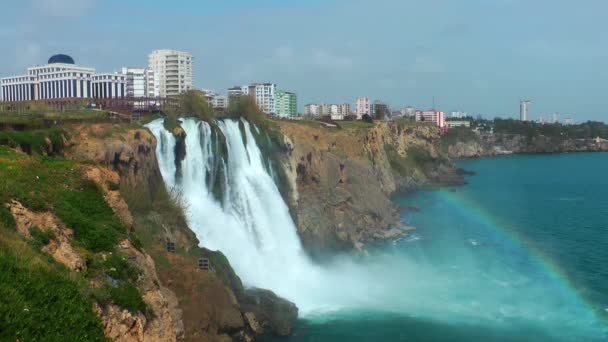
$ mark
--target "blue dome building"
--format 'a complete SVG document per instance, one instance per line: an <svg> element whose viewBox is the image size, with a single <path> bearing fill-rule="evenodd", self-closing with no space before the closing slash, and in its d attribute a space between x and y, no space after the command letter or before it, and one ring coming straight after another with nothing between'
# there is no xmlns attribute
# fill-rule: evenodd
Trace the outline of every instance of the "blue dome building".
<svg viewBox="0 0 608 342"><path fill-rule="evenodd" d="M75 63L72 57L69 56L64 54L56 54L49 58L48 63L49 64L61 63L64 64L75 64Z"/></svg>

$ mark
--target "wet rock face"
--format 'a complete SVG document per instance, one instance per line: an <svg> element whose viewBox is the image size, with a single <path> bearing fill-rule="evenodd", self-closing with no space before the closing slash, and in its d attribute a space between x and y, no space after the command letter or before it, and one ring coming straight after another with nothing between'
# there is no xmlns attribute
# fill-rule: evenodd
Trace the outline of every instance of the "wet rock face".
<svg viewBox="0 0 608 342"><path fill-rule="evenodd" d="M293 325L297 319L298 315L298 309L295 304L285 299L279 297L271 291L260 289L247 289L244 297L241 302L241 309L245 312L244 317L251 330L259 335L268 333L280 336L289 336L293 331Z"/></svg>

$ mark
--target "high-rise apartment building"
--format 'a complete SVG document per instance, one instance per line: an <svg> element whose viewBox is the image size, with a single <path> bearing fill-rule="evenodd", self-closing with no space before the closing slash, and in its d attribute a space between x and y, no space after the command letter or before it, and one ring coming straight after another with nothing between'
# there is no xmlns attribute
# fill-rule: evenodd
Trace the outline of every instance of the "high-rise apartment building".
<svg viewBox="0 0 608 342"><path fill-rule="evenodd" d="M318 104L306 104L304 108L304 115L307 116L318 116L320 115L320 111L319 106Z"/></svg>
<svg viewBox="0 0 608 342"><path fill-rule="evenodd" d="M250 96L254 98L259 108L265 113L270 115L276 113L276 84L270 83L255 83L250 85L242 87L242 94Z"/></svg>
<svg viewBox="0 0 608 342"><path fill-rule="evenodd" d="M368 98L361 97L356 99L356 115L358 120L360 120L365 114L370 115L370 102L369 98Z"/></svg>
<svg viewBox="0 0 608 342"><path fill-rule="evenodd" d="M297 116L297 97L295 93L278 90L276 93L276 104L275 102L276 110L276 116L291 118Z"/></svg>
<svg viewBox="0 0 608 342"><path fill-rule="evenodd" d="M528 121L529 110L529 106L531 102L530 100L522 100L520 103L520 120L523 121Z"/></svg>
<svg viewBox="0 0 608 342"><path fill-rule="evenodd" d="M185 92L193 89L193 57L191 53L181 51L164 49L153 51L149 56L149 68L158 76L159 94L162 97L173 97Z"/></svg>
<svg viewBox="0 0 608 342"><path fill-rule="evenodd" d="M153 70L145 68L131 68L123 67L122 72L126 77L126 96L129 97L139 98L144 97L158 97L158 81Z"/></svg>

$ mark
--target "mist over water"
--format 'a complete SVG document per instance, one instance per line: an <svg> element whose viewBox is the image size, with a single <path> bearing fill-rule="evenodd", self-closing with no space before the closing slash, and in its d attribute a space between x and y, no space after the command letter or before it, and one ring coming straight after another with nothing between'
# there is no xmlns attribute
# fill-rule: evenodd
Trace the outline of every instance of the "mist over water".
<svg viewBox="0 0 608 342"><path fill-rule="evenodd" d="M272 177L273 172L257 145L250 123L226 120L216 122L226 141L227 155L219 153L218 138L207 123L184 118L182 126L186 132L186 157L179 173L175 163L175 137L164 129L161 119L147 125L158 140L156 153L166 187L180 190L186 203L189 225L205 247L224 253L246 286L267 288L297 304L302 317L311 322L340 319L358 319L363 315L395 315L417 320L482 327L486 329L510 329L516 327L545 332L554 338L600 340L602 325L574 292L549 273L520 246L505 240L503 236L485 233L473 234L465 229L445 229L435 236L419 234L374 249L364 256L338 256L321 265L312 262L303 249L293 222ZM212 185L217 178L223 185L223 198L219 201L213 196ZM475 219L463 213L454 213L463 216L455 222L476 224Z"/></svg>

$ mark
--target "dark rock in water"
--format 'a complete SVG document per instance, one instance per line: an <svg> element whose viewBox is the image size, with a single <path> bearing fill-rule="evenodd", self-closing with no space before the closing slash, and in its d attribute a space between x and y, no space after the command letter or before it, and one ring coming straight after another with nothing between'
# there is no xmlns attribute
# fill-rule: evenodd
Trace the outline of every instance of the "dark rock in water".
<svg viewBox="0 0 608 342"><path fill-rule="evenodd" d="M298 315L298 309L295 304L285 299L279 297L271 291L262 289L253 288L245 290L244 298L241 299L241 310L244 312L250 312L255 315L256 321L258 333L270 333L281 336L286 336L291 334L293 330L293 326L297 319Z"/></svg>
<svg viewBox="0 0 608 342"><path fill-rule="evenodd" d="M404 207L403 211L415 212L419 212L421 211L420 207L414 205L411 205Z"/></svg>
<svg viewBox="0 0 608 342"><path fill-rule="evenodd" d="M466 170L462 168L457 168L456 171L456 173L460 175L473 176L476 174L474 171Z"/></svg>

